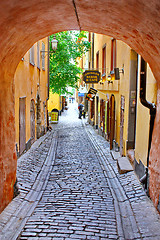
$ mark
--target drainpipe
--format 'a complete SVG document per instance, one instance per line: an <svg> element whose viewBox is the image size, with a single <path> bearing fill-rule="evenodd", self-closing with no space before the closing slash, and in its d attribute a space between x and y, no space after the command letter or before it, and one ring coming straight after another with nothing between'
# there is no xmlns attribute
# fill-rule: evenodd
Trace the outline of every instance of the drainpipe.
<svg viewBox="0 0 160 240"><path fill-rule="evenodd" d="M48 64L47 63L48 67L47 65L48 69L46 70L48 70L48 74L47 78L49 79L47 79L48 83L47 96L46 102L46 105L49 105L47 103L49 99L49 83L50 85L49 78L49 71L50 57L49 53L50 49L50 43L49 39L50 39L48 36L48 60L47 58ZM49 120L48 111L48 107L47 109L47 131L49 128Z"/></svg>
<svg viewBox="0 0 160 240"><path fill-rule="evenodd" d="M141 57L141 65L140 82L140 100L143 106L147 107L150 111L150 118L149 135L148 150L147 159L147 163L146 172L144 176L140 179L141 183L145 184L145 189L147 189L148 185L148 176L149 158L151 146L152 136L153 131L154 123L156 112L156 106L155 104L150 102L146 100L146 73L147 63Z"/></svg>
<svg viewBox="0 0 160 240"><path fill-rule="evenodd" d="M47 99L45 100L49 100L49 84L50 86L49 77L49 71L50 57L49 53L50 49L50 43L49 39L50 39L48 36L48 54L47 52L48 56L48 60L47 58L48 63L47 66L48 64L47 68L48 67L47 71L48 69L48 77L47 75L48 80L48 84L47 95Z"/></svg>

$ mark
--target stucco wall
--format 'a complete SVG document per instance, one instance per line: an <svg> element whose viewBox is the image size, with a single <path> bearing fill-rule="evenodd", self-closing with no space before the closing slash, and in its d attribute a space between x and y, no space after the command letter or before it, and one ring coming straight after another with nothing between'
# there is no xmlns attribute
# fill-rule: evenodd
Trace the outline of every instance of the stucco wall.
<svg viewBox="0 0 160 240"><path fill-rule="evenodd" d="M30 140L31 136L30 125L30 121L31 115L30 117L31 100L34 100L35 106L35 140L36 138L36 109L37 93L39 90L41 101L41 125L45 127L46 128L47 127L47 123L45 120L43 103L47 104L46 103L48 91L48 66L47 53L45 53L45 70L46 71L42 70L42 55L43 54L39 53L40 59L40 68L38 67L37 62L37 43L35 43L34 46L34 53L35 65L33 66L30 62L30 53L29 51L24 55L23 60L20 61L16 70L14 78L15 82L15 112L16 134L16 141L18 149L19 151L19 98L23 98L24 97L26 98L25 103L26 101L26 143ZM48 39L46 38L40 41L39 40L40 48L40 52L42 49L42 41L45 45L47 51L48 48ZM47 116L47 107L45 110L45 116Z"/></svg>

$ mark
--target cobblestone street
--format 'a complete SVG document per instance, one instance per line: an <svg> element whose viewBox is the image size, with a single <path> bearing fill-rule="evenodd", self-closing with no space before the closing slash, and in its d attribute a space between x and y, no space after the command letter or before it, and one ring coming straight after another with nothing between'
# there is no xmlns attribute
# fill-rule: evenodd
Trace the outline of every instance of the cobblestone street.
<svg viewBox="0 0 160 240"><path fill-rule="evenodd" d="M11 240L17 239L22 240L27 239L31 240L42 239L64 240L89 239L93 240L118 239L122 240L137 239L147 239L160 240L160 221L159 216L152 203L145 193L133 171L123 174L118 173L116 160L113 159L109 149L109 144L105 139L98 135L85 119L82 120L78 119L77 104L70 104L69 109L63 113L58 124L53 126L53 130L33 144L30 150L18 159L17 176L20 194L10 203L0 216L0 240Z"/></svg>

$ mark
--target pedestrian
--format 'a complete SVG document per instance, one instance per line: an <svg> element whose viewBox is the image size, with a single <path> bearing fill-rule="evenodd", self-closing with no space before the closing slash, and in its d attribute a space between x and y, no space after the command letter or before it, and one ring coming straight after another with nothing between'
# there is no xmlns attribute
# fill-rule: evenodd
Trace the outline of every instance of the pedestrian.
<svg viewBox="0 0 160 240"><path fill-rule="evenodd" d="M80 103L78 107L79 111L79 119L81 119L84 105L81 103Z"/></svg>

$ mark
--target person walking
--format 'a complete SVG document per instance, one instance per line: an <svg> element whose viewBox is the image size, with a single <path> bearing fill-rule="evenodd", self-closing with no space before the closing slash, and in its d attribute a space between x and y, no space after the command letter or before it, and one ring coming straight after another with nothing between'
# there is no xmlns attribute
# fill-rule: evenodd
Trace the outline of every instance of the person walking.
<svg viewBox="0 0 160 240"><path fill-rule="evenodd" d="M78 107L79 111L79 119L81 119L84 105L81 103L80 103Z"/></svg>

